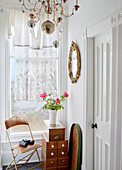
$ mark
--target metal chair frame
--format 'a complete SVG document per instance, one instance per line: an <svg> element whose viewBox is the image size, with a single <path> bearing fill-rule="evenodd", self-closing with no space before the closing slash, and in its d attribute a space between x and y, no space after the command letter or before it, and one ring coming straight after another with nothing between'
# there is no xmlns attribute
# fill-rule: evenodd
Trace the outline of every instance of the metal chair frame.
<svg viewBox="0 0 122 170"><path fill-rule="evenodd" d="M10 169L9 170L15 169L17 170L17 168L26 164L27 164L35 152L36 152L39 162L39 164L29 169L30 170L42 165L39 154L37 149L39 148L36 148L32 150L26 152L28 152L32 151L32 152L25 156L23 158L16 161L16 157L18 156L19 152L18 150L14 155L14 150L15 150L17 149L13 149L11 143L9 135L7 129L8 129L12 127L13 127L13 126L9 127L9 128L6 127L6 122L5 124L6 132L7 136L11 151L12 155L13 158L9 164L6 169L6 170ZM33 137L31 129L29 123L25 126L28 126L29 130L32 140L34 140L34 137ZM18 165L16 164L19 163L21 160L21 162L25 161L25 162ZM9 119L15 118L15 117L11 117L13 118L11 118ZM26 124L22 124L20 125L24 125ZM16 119L17 118L18 118L20 117L16 117ZM16 125L18 124L14 125L15 126L18 126ZM14 163L12 166L13 161ZM24 159L27 158L27 160ZM25 151L24 153L26 153ZM41 145L40 146L41 148Z"/></svg>

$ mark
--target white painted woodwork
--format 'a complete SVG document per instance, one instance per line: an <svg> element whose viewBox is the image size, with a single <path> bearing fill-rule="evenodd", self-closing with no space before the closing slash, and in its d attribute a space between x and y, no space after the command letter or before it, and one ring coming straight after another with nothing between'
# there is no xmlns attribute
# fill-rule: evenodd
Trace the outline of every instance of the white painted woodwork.
<svg viewBox="0 0 122 170"><path fill-rule="evenodd" d="M95 53L94 58L94 123L97 123L98 128L96 129L95 127L94 132L94 170L110 170L110 145L111 125L111 98L112 92L111 94L112 86L111 88L112 76L112 36L110 32L109 34L102 36L100 36L94 39L94 49Z"/></svg>
<svg viewBox="0 0 122 170"><path fill-rule="evenodd" d="M1 159L1 124L0 127L0 170L2 170Z"/></svg>
<svg viewBox="0 0 122 170"><path fill-rule="evenodd" d="M112 109L111 126L111 133L112 131L111 138L111 163L110 170L122 170L122 161L121 163L122 157L122 102L121 104L122 98L122 70L121 72L122 66L122 19L121 17L120 24L113 28L112 36L113 38L112 48L113 50L113 56L112 74L113 79L112 83L113 87L112 88L113 97L112 98Z"/></svg>
<svg viewBox="0 0 122 170"><path fill-rule="evenodd" d="M84 145L85 149L84 156L85 166L83 166L83 169L88 170L94 170L93 165L91 160L93 160L93 148L92 150L93 145L92 136L91 125L93 122L93 114L92 105L93 101L92 90L92 78L93 74L92 67L92 61L93 55L92 51L93 45L92 40L96 37L98 37L108 33L111 32L112 36L112 59L111 72L112 80L107 80L111 85L111 95L109 100L109 95L108 98L108 104L112 106L110 107L104 108L104 112L106 109L111 110L111 116L108 114L104 116L103 114L101 118L105 118L105 120L107 120L109 125L111 125L110 144L105 145L106 153L105 151L103 152L107 155L104 159L106 164L106 169L108 165L108 163L107 165L108 160L106 160L109 156L110 153L110 165L109 170L122 170L122 103L121 105L122 97L122 70L121 72L122 64L122 9L121 9L119 10L108 17L95 24L88 28L84 30L83 36L84 38L84 68L85 66L84 75L85 76L84 83L84 94L83 92L84 98L84 104L83 108L84 112L84 123L83 121L84 132L86 135L84 141L85 141ZM97 146L99 151L102 140L101 142L101 136L98 136L97 141L98 145ZM105 90L104 95L108 92L105 87L105 85L104 84L104 88ZM102 87L103 84L100 84L98 88L98 89ZM99 164L95 166L101 166L101 164L97 163ZM105 72L107 72L107 68L105 68ZM106 103L104 101L105 105L106 107ZM106 80L106 77L103 78ZM98 94L99 99L100 101L100 98ZM109 154L109 150L110 148L110 152ZM104 168L101 169L104 170ZM99 53L99 48L98 51ZM109 69L108 72L110 71ZM88 84L91 83L90 85ZM100 114L99 112L98 115ZM99 162L99 157L98 160Z"/></svg>

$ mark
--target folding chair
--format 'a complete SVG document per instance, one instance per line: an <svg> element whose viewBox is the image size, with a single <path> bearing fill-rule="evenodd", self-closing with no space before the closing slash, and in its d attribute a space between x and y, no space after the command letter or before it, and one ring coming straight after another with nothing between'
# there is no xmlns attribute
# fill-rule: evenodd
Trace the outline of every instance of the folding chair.
<svg viewBox="0 0 122 170"><path fill-rule="evenodd" d="M41 145L35 142L33 145L29 145L26 147L20 146L19 144L12 146L11 144L9 135L8 130L9 128L19 125L27 125L29 129L32 140L34 140L34 138L32 134L31 129L26 117L13 117L5 121L6 132L8 139L12 155L13 159L12 160L7 167L6 170L9 169L13 169L15 168L17 170L17 168L23 165L24 165L29 162L30 159L36 151L39 162L39 165L36 166L29 169L34 169L36 167L41 165L41 163L38 151L37 150L37 149L42 146ZM32 152L28 154L21 159L20 158L17 162L16 159L17 155L20 153L24 153L28 152L30 151ZM20 161L24 161L25 162L18 165L16 164L20 162ZM16 152L16 154L14 154L14 149ZM14 163L13 165L11 164Z"/></svg>

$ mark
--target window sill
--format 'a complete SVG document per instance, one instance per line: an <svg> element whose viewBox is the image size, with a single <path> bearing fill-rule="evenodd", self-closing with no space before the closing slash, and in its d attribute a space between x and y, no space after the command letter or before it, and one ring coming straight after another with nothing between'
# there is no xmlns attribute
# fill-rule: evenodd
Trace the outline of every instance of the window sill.
<svg viewBox="0 0 122 170"><path fill-rule="evenodd" d="M20 133L19 134L17 133L11 133L10 136L10 141L13 142L17 142L23 139L27 139L31 138L30 132L24 132ZM34 130L32 133L35 140L38 141L42 140L42 137L43 131L38 131L34 132ZM4 143L8 142L8 138L6 141L2 141L2 143Z"/></svg>

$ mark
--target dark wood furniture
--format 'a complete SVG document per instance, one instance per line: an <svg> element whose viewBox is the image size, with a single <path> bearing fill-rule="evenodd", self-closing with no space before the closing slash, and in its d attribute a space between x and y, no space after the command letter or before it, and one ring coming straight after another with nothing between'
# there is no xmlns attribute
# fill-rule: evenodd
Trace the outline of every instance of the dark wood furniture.
<svg viewBox="0 0 122 170"><path fill-rule="evenodd" d="M65 140L65 127L59 122L58 121L56 127L50 127L50 125L49 120L44 120L44 124L45 124L43 137L42 142L42 166L43 170L67 170L69 169L69 165L68 148L68 140Z"/></svg>
<svg viewBox="0 0 122 170"><path fill-rule="evenodd" d="M75 124L72 124L70 133L69 146L69 163L70 161L69 168L71 170L81 170L82 160L82 132L79 124L75 123L77 124L73 123Z"/></svg>

